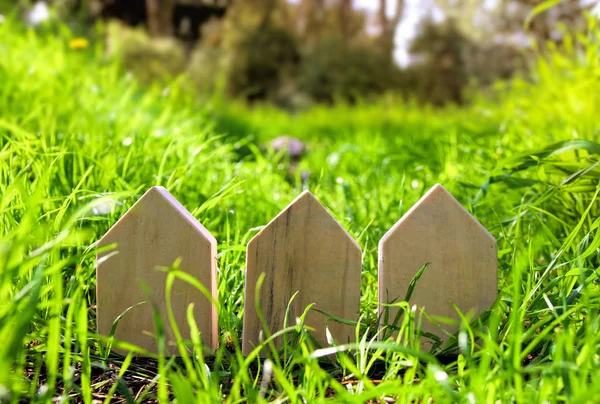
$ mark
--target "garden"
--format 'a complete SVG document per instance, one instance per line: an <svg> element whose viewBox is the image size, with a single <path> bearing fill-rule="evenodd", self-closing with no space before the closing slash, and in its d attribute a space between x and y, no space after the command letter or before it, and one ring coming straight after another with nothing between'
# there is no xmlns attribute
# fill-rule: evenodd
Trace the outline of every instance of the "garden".
<svg viewBox="0 0 600 404"><path fill-rule="evenodd" d="M585 29L565 29L561 43L529 53L526 71L470 96L469 102L433 105L393 94L312 104L291 111L269 102L254 102L226 97L217 90L201 98L184 73L167 80L143 80L134 75L122 56L106 53L103 23L93 27L96 36L85 36L62 22L34 29L9 14L0 23L0 402L320 402L567 402L600 402L600 120L600 30L598 18L587 14ZM165 187L217 240L218 347L213 351L198 340L178 354L141 355L133 345L125 356L107 350L106 338L96 331L96 243L152 185ZM320 353L304 335L311 332L299 321L293 330L298 342L285 347L285 356L243 356L241 348L247 244L261 229L304 190L309 189L362 248L360 315L353 342ZM379 338L378 244L383 235L436 183L441 183L496 238L498 258L498 296L493 305L471 324L465 322L453 341L432 351L422 351L393 334ZM299 157L274 147L272 141L283 136L299 140L304 150ZM342 280L331 279L331 289Z"/></svg>

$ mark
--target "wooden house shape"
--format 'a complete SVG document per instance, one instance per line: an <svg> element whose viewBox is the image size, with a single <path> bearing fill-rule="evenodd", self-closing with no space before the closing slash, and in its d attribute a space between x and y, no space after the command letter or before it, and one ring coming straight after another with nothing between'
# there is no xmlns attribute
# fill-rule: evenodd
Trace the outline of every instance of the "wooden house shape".
<svg viewBox="0 0 600 404"><path fill-rule="evenodd" d="M291 305L287 325L295 325L295 319L301 315L307 306L314 303L314 308L348 320L358 320L360 306L361 248L350 235L309 191L305 191L263 228L248 244L242 347L243 354L248 355L261 341L263 326L257 314L255 296L257 282L262 273L264 278L260 292L260 308L271 333L283 329L286 310L294 293L298 293ZM326 335L326 324L337 344L353 340L354 327L331 321L327 322L327 316L311 310L306 319L306 325L316 328L313 334L322 346L328 346ZM276 346L281 347L282 338L275 340Z"/></svg>
<svg viewBox="0 0 600 404"><path fill-rule="evenodd" d="M463 313L476 316L491 306L497 297L497 251L495 238L441 185L437 183L382 237L379 246L379 299L381 303L403 300L413 277L426 263L430 263L417 283L409 303L422 308L432 318L433 323L423 317L421 330L432 333L445 340L459 328L458 323L459 317L452 303ZM435 316L457 320L451 325L436 321ZM424 349L434 342L430 339L422 338L421 344ZM391 308L389 319L395 318L397 311Z"/></svg>
<svg viewBox="0 0 600 404"><path fill-rule="evenodd" d="M165 295L166 273L156 267L171 267L180 258L179 269L193 276L208 289L216 301L216 257L217 243L213 236L163 187L151 187L97 243L97 330L99 334L109 335L115 319L128 308L142 302L146 302L133 308L122 317L116 329L115 338L141 347L157 354L157 348L151 300L157 304L165 330L167 353L176 353L175 338L168 321ZM215 348L217 343L217 316L215 306L196 288L183 280L175 279L172 290L172 306L177 325L184 339L190 339L190 330L186 316L189 304L194 303L194 316L205 346ZM150 295L141 287L144 283Z"/></svg>

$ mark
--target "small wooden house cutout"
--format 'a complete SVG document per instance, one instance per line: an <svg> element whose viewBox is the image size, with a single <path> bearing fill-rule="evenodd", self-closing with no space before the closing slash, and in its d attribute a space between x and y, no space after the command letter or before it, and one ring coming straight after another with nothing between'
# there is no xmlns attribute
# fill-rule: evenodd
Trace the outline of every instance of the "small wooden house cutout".
<svg viewBox="0 0 600 404"><path fill-rule="evenodd" d="M260 336L263 328L255 309L255 295L257 282L261 274L265 274L260 294L260 308L272 334L283 328L286 309L294 293L299 292L290 307L288 325L293 325L308 305L314 303L315 308L345 319L357 321L359 315L361 267L361 250L358 244L309 191L305 191L256 235L247 246L247 265L242 347L243 353L247 356L260 342ZM317 312L310 311L305 324L315 328L314 335L323 346L327 346L326 327L327 317ZM329 320L327 326L337 343L346 343L353 333L353 327ZM275 344L281 347L281 338Z"/></svg>
<svg viewBox="0 0 600 404"><path fill-rule="evenodd" d="M144 194L131 208L104 236L96 245L100 251L97 255L97 328L99 334L108 335L115 320L126 309L141 302L146 302L134 308L122 317L116 329L115 339L131 343L156 353L155 327L150 300L157 304L165 329L167 352L176 354L175 339L167 317L165 293L166 273L158 270L157 266L170 267L180 258L179 269L193 276L208 289L216 301L216 239L163 187L153 187ZM184 339L190 339L190 331L186 317L188 306L193 302L195 319L205 345L214 348L217 342L217 318L215 306L198 290L187 282L175 280L172 290L172 306L177 325ZM150 297L141 286L143 282L151 292ZM115 249L103 250L113 245Z"/></svg>
<svg viewBox="0 0 600 404"><path fill-rule="evenodd" d="M410 300L411 305L415 304L431 316L439 316L458 320L458 315L451 303L455 303L461 312L477 315L491 306L497 297L497 252L495 238L442 186L437 184L422 197L382 238L379 245L379 299L381 303L403 300L412 279L423 265L431 263L417 282ZM423 318L421 330L447 340L447 333L454 333L459 329L458 324L450 325L433 324ZM433 340L422 338L422 347L432 346ZM397 312L391 309L389 319L395 318Z"/></svg>

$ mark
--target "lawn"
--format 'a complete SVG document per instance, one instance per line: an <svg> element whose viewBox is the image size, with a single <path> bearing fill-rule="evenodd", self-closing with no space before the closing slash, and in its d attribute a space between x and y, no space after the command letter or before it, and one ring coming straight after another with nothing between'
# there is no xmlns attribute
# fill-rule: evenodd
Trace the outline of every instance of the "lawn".
<svg viewBox="0 0 600 404"><path fill-rule="evenodd" d="M218 97L198 98L183 76L168 84L140 85L116 60L105 56L102 41L92 41L90 47L68 46L75 35L60 25L33 32L8 19L0 27L0 402L101 401L143 402L174 399L180 402L308 402L331 399L348 402L600 402L600 205L598 201L600 170L600 31L591 21L589 31L570 35L561 46L532 59L530 76L502 84L463 107L427 108L392 97L351 106L341 104L290 114L263 105L250 108ZM218 240L220 345L215 355L191 355L188 361L169 357L141 358L133 353L123 358L107 351L95 332L95 243L151 185L164 185ZM337 358L313 356L304 342L292 347L286 359L273 358L266 363L240 353L246 243L274 216L304 189L308 187L356 239L363 250L361 315L354 348L337 354ZM392 339L377 342L377 243L385 232L435 183L442 183L498 240L499 298L483 320L487 327L464 328L460 340L443 351L419 352ZM296 166L265 147L269 140L280 135L294 136L306 143L308 151Z"/></svg>

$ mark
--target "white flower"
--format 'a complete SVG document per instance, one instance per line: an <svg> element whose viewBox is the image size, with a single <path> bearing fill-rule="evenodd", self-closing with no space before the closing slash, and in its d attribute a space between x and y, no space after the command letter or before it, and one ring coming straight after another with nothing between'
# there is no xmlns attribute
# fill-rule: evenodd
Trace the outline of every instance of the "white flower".
<svg viewBox="0 0 600 404"><path fill-rule="evenodd" d="M38 25L43 22L48 20L50 17L50 12L47 4L42 1L37 1L34 5L26 14L25 19L28 24L34 26Z"/></svg>

